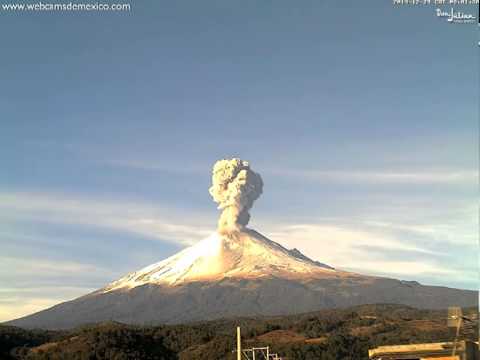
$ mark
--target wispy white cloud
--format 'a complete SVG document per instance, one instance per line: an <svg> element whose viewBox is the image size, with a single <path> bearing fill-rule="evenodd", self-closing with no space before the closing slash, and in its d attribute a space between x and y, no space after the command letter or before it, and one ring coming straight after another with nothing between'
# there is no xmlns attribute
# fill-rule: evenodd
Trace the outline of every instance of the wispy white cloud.
<svg viewBox="0 0 480 360"><path fill-rule="evenodd" d="M100 272L108 276L112 272L107 269L92 264L69 261L64 261L58 260L54 261L36 258L34 259L4 256L0 256L0 274L6 274L13 269L15 269L15 276L36 274L35 276L52 274L70 277L74 274L83 273L89 274L90 273Z"/></svg>
<svg viewBox="0 0 480 360"><path fill-rule="evenodd" d="M422 223L417 221L412 223L408 223L400 222L396 223L380 221L365 221L365 225L369 227L375 228L379 231L394 233L413 234L434 240L444 244L458 247L462 246L475 244L478 240L478 236L477 232L478 226L477 211L474 207L471 211L465 210L462 216L452 214L447 218L437 218L437 223Z"/></svg>
<svg viewBox="0 0 480 360"><path fill-rule="evenodd" d="M269 174L326 183L371 184L400 184L421 185L436 184L445 185L478 184L479 176L477 169L452 167L448 168L412 168L390 169L385 167L376 169L364 170L346 169L312 169L285 167L280 169L269 167L269 164L260 164L261 174ZM134 169L175 173L191 175L204 175L213 164L197 159L193 162L186 158L184 162L174 161L169 157L158 158L158 154L154 159L147 153L133 155L129 152L123 153L121 157L115 157L113 151L104 157L98 158L98 152L91 154L91 150L80 147L75 150L94 161L113 166ZM419 152L425 155L425 149ZM72 145L69 149L76 149ZM369 151L376 152L375 148ZM398 146L404 147L404 143ZM390 163L395 159L389 159ZM374 153L376 157L379 153ZM408 157L411 159L412 153Z"/></svg>
<svg viewBox="0 0 480 360"><path fill-rule="evenodd" d="M74 284L88 283L92 281L96 283L103 278L114 278L115 272L107 268L85 262L54 259L36 258L2 255L0 259L0 322L5 321L29 314L44 309L60 302L66 301L88 293L94 290L94 287L79 286Z"/></svg>
<svg viewBox="0 0 480 360"><path fill-rule="evenodd" d="M208 164L203 164L181 163L180 165L177 163L171 163L171 161L151 161L143 159L139 159L122 157L121 159L109 159L99 160L104 164L119 167L134 169L175 173L190 175L207 174L209 166Z"/></svg>
<svg viewBox="0 0 480 360"><path fill-rule="evenodd" d="M96 290L95 288L60 286L53 287L43 287L21 288L0 288L0 322L12 320L24 316L43 310L64 301L68 301Z"/></svg>
<svg viewBox="0 0 480 360"><path fill-rule="evenodd" d="M342 269L380 276L384 275L412 279L429 279L446 285L458 282L475 284L478 276L477 264L468 257L478 244L478 238L475 231L478 221L475 217L478 213L475 207L469 206L462 211L455 209L445 212L442 217L424 218L416 218L413 212L409 223L404 216L401 222L381 221L385 218L378 214L378 221L372 221L368 215L367 219L356 218L347 222L343 219L319 219L318 223L296 224L269 222L265 228L267 236L289 248L295 247L314 259Z"/></svg>
<svg viewBox="0 0 480 360"><path fill-rule="evenodd" d="M385 250L397 250L417 252L427 254L433 254L431 250L419 247L396 239L390 235L368 231L359 228L325 224L303 224L299 225L282 226L280 225L275 226L276 230L267 233L272 238L290 248L294 247L298 248L313 258L340 267L351 267L352 262L359 260L358 254L354 254L360 246L370 246L379 248Z"/></svg>
<svg viewBox="0 0 480 360"><path fill-rule="evenodd" d="M285 169L265 169L266 173L302 179L312 181L325 182L348 183L385 184L474 184L478 182L478 171L469 169L457 169L437 170L433 169L421 170L406 170L402 171L385 169L368 171L362 170L316 170L294 169Z"/></svg>
<svg viewBox="0 0 480 360"><path fill-rule="evenodd" d="M467 275L463 270L453 269L437 264L425 262L420 262L413 260L398 261L394 260L388 261L387 260L383 261L364 261L360 260L353 263L352 266L345 268L348 269L365 272L378 275L392 275L396 276L400 275L417 276L431 276L435 277L444 276L463 276ZM470 277L473 274L469 273Z"/></svg>
<svg viewBox="0 0 480 360"><path fill-rule="evenodd" d="M45 222L86 225L107 228L122 232L126 232L140 235L150 238L187 245L194 243L211 233L212 229L207 226L214 221L209 221L201 214L190 212L188 216L172 209L168 209L150 204L127 201L100 200L74 196L68 196L50 193L46 194L17 192L15 193L0 193L0 212L4 221L20 219L27 220L40 220Z"/></svg>
<svg viewBox="0 0 480 360"><path fill-rule="evenodd" d="M0 299L0 322L12 320L17 318L31 314L50 307L58 303L60 299L48 298L35 298L17 297L19 298L14 298L7 301Z"/></svg>

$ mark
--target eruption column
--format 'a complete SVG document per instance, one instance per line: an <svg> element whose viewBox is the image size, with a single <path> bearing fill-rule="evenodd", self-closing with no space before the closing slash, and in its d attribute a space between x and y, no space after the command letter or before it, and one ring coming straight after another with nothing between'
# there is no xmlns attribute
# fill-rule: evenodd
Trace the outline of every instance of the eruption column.
<svg viewBox="0 0 480 360"><path fill-rule="evenodd" d="M213 167L212 181L212 185L209 190L214 200L222 211L218 224L218 231L221 233L228 233L242 230L247 225L250 218L249 210L251 209L255 200L261 195L263 187L263 182L260 175L251 170L248 162L237 158L218 160Z"/></svg>

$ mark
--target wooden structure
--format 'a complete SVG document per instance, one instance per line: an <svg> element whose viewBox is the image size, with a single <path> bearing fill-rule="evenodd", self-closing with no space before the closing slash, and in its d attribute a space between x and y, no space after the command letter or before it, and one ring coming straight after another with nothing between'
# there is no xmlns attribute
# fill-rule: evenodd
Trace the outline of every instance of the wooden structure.
<svg viewBox="0 0 480 360"><path fill-rule="evenodd" d="M382 346L369 350L369 358L372 360L452 360L480 360L479 357L478 343L467 341L460 341L456 343L450 342L437 343L415 344L404 345Z"/></svg>

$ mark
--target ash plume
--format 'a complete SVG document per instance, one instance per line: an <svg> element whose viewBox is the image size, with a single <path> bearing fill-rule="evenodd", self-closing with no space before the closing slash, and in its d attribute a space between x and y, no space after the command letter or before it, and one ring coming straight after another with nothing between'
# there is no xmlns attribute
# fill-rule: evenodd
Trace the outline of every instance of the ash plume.
<svg viewBox="0 0 480 360"><path fill-rule="evenodd" d="M212 185L209 191L214 200L222 211L218 224L218 232L225 233L239 231L247 225L250 218L249 210L253 207L253 203L261 195L263 187L263 182L260 175L251 170L248 162L237 158L227 159L217 161L213 167L212 180Z"/></svg>

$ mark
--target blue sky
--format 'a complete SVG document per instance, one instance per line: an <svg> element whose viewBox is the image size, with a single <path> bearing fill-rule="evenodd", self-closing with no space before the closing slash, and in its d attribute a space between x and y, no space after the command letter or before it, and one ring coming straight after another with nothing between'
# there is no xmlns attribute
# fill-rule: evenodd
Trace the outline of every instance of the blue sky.
<svg viewBox="0 0 480 360"><path fill-rule="evenodd" d="M251 226L287 247L296 247L317 260L346 269L440 285L476 289L478 285L478 187L478 42L476 25L450 24L435 15L435 6L393 6L390 1L208 1L134 2L130 13L1 13L2 49L0 59L0 162L0 320L11 319L86 293L132 271L159 260L200 239L215 229L218 212L208 193L211 167L217 159L234 156L248 160L265 181L264 193L252 210Z"/></svg>

